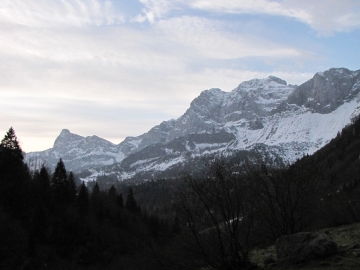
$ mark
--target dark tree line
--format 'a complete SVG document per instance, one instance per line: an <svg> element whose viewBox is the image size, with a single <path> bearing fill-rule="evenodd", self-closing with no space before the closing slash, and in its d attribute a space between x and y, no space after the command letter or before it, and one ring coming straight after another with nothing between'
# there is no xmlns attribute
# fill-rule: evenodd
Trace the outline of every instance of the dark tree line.
<svg viewBox="0 0 360 270"><path fill-rule="evenodd" d="M23 155L13 129L9 129L0 145L0 251L0 269L9 269L198 269L204 268L223 269L248 269L253 267L249 260L249 252L254 246L272 244L281 235L351 223L360 221L360 121L358 120L341 132L327 145L311 156L305 156L292 165L275 168L271 168L260 161L240 163L215 160L200 174L188 174L178 179L164 179L149 182L130 187L119 184L111 186L106 190L101 190L97 182L75 186L75 176L67 171L61 158L52 174L45 166L34 172L30 172L23 160Z"/></svg>
<svg viewBox="0 0 360 270"><path fill-rule="evenodd" d="M84 182L78 188L75 184L75 178L72 172L67 172L63 162L60 158L53 174L44 166L34 172L30 172L24 161L24 156L14 131L11 127L0 144L0 269L106 269L110 268L133 269L158 269L158 262L152 257L146 254L151 252L150 246L160 243L171 234L169 227L156 216L148 214L142 210L135 200L133 190L130 188L124 202L122 194L117 192L114 186L107 191L101 191L96 183L90 191Z"/></svg>

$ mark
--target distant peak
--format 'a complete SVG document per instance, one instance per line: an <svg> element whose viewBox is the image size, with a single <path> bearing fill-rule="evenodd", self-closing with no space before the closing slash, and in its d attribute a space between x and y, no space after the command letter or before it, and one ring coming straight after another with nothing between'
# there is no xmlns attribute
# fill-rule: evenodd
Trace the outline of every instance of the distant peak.
<svg viewBox="0 0 360 270"><path fill-rule="evenodd" d="M210 95L216 95L224 93L221 89L217 88L210 88L212 89L204 90L202 91L199 96Z"/></svg>
<svg viewBox="0 0 360 270"><path fill-rule="evenodd" d="M282 79L275 76L272 76L272 75L268 77L270 80L271 78L271 80L283 85L287 85L287 83L284 79L283 81Z"/></svg>
<svg viewBox="0 0 360 270"><path fill-rule="evenodd" d="M69 141L78 140L82 139L83 137L72 133L67 129L63 129L59 135L56 139L53 147L57 147L64 143L68 143Z"/></svg>
<svg viewBox="0 0 360 270"><path fill-rule="evenodd" d="M322 72L317 72L314 76L314 78L319 77L324 77L339 76L350 75L354 73L354 71L352 71L346 68L331 68L327 70Z"/></svg>
<svg viewBox="0 0 360 270"><path fill-rule="evenodd" d="M68 129L63 129L60 134L61 135L67 135L71 133Z"/></svg>
<svg viewBox="0 0 360 270"><path fill-rule="evenodd" d="M253 89L267 87L265 86L271 85L278 84L287 86L287 82L275 76L269 76L269 77L261 79L254 79L247 81L242 82L235 90L244 89Z"/></svg>

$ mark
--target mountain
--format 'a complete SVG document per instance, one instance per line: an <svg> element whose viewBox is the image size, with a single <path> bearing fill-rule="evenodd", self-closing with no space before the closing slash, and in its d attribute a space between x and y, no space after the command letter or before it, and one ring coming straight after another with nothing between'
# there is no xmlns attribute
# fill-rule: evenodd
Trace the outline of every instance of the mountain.
<svg viewBox="0 0 360 270"><path fill-rule="evenodd" d="M306 154L311 154L329 142L340 130L351 122L360 113L360 70L353 71L343 68L335 68L322 72L316 73L313 78L299 86L289 85L283 80L273 76L263 79L255 79L244 82L229 93L218 89L205 90L191 102L189 109L178 119L165 121L151 129L146 133L137 137L128 137L121 143L116 145L95 136L85 138L71 133L67 130L62 131L51 149L41 152L27 153L26 160L45 160L53 168L59 158L62 158L67 168L76 172L87 170L85 174L87 180L94 179L99 175L112 174L114 178L121 180L129 178L146 178L170 176L184 170L192 171L201 167L205 160L219 154L240 160L244 157L255 158L260 155L270 163L291 163Z"/></svg>
<svg viewBox="0 0 360 270"><path fill-rule="evenodd" d="M53 148L39 152L31 152L26 154L26 159L30 166L31 167L37 166L45 161L53 170L61 157L65 164L67 169L77 172L92 167L104 166L120 162L123 158L122 154L118 152L118 146L104 139L94 136L83 137L72 133L68 129L63 129L55 141Z"/></svg>

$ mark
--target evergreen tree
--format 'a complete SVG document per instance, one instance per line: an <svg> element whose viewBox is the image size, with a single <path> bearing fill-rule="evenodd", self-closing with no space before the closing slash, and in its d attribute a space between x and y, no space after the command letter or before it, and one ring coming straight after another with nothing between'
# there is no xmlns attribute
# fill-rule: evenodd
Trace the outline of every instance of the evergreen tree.
<svg viewBox="0 0 360 270"><path fill-rule="evenodd" d="M125 208L130 211L130 212L139 214L139 208L133 195L133 191L131 187L129 189L129 193L128 193L125 205Z"/></svg>
<svg viewBox="0 0 360 270"><path fill-rule="evenodd" d="M114 201L116 198L116 187L115 189L114 185L112 185L108 192L109 197L113 199Z"/></svg>
<svg viewBox="0 0 360 270"><path fill-rule="evenodd" d="M47 170L43 164L40 171L36 170L33 177L33 181L32 185L31 194L32 216L33 215L31 230L30 244L34 244L33 241L35 237L39 242L44 242L46 241L50 225L52 205L51 195L50 176ZM29 249L33 249L33 247L29 247Z"/></svg>
<svg viewBox="0 0 360 270"><path fill-rule="evenodd" d="M67 196L70 203L75 202L76 198L77 191L76 190L75 178L73 173L71 172L70 172L67 178L67 183L66 183L68 187L68 192Z"/></svg>
<svg viewBox="0 0 360 270"><path fill-rule="evenodd" d="M100 190L98 183L95 183L94 187L93 187L90 199L91 206L91 210L96 216L99 222L100 221L103 219L103 211L102 202L102 198Z"/></svg>
<svg viewBox="0 0 360 270"><path fill-rule="evenodd" d="M42 199L46 199L46 201L49 199L50 195L50 177L48 172L45 166L43 164L42 166L39 173L39 171L36 171L33 178L34 186L34 191L36 194L36 196L38 196Z"/></svg>
<svg viewBox="0 0 360 270"><path fill-rule="evenodd" d="M93 186L92 195L95 196L96 196L100 194L100 189L98 184L96 181L94 188Z"/></svg>
<svg viewBox="0 0 360 270"><path fill-rule="evenodd" d="M80 215L83 216L85 216L89 211L89 194L88 189L83 181L80 187L77 199L77 203Z"/></svg>
<svg viewBox="0 0 360 270"><path fill-rule="evenodd" d="M67 194L68 194L69 187L67 183L67 178L68 178L64 163L63 162L61 158L57 164L54 172L52 178L52 188L56 202L62 204L66 203L68 198Z"/></svg>
<svg viewBox="0 0 360 270"><path fill-rule="evenodd" d="M118 194L116 197L116 201L117 203L120 208L124 208L124 205L122 193Z"/></svg>
<svg viewBox="0 0 360 270"><path fill-rule="evenodd" d="M7 210L13 215L20 216L24 216L28 201L27 203L30 187L30 174L27 166L23 161L24 157L13 128L11 127L2 140L0 144L0 206L4 205Z"/></svg>
<svg viewBox="0 0 360 270"><path fill-rule="evenodd" d="M24 158L23 153L20 146L16 136L14 130L11 126L10 128L2 140L0 146L0 172L1 174L8 173L13 173L17 171L24 166L23 160Z"/></svg>

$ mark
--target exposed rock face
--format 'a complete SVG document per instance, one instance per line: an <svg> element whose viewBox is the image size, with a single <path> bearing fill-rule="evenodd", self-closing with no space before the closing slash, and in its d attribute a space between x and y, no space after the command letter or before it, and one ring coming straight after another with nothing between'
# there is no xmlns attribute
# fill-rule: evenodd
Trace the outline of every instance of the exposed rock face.
<svg viewBox="0 0 360 270"><path fill-rule="evenodd" d="M95 136L83 137L64 129L54 143L54 147L45 151L26 154L27 159L37 158L47 161L47 164L54 168L59 158L63 159L67 169L77 172L86 169L92 169L92 180L99 174L110 174L114 172L118 180L126 179L149 172L154 176L170 175L166 173L169 169L178 171L195 164L194 161L216 155L235 156L246 151L252 154L256 154L274 163L282 162L291 163L305 154L311 154L326 144L345 126L350 123L352 119L360 114L360 70L354 72L340 67L316 74L313 78L299 86L288 85L284 80L273 76L263 79L255 79L243 82L229 93L218 89L205 90L192 101L187 111L177 119L165 121L138 137L127 137L124 141L117 145Z"/></svg>
<svg viewBox="0 0 360 270"><path fill-rule="evenodd" d="M309 261L315 259L322 258L334 255L337 253L337 244L333 241L325 234L320 234L307 232L304 232L291 235L283 236L277 239L275 243L276 247L278 263L287 264L297 264Z"/></svg>
<svg viewBox="0 0 360 270"><path fill-rule="evenodd" d="M336 69L334 68L323 72L316 73L312 79L301 85L289 96L288 101L291 104L302 105L313 110L313 112L324 113L328 113L333 111L345 102L356 96L360 91L360 71L353 72L344 68L340 68Z"/></svg>

